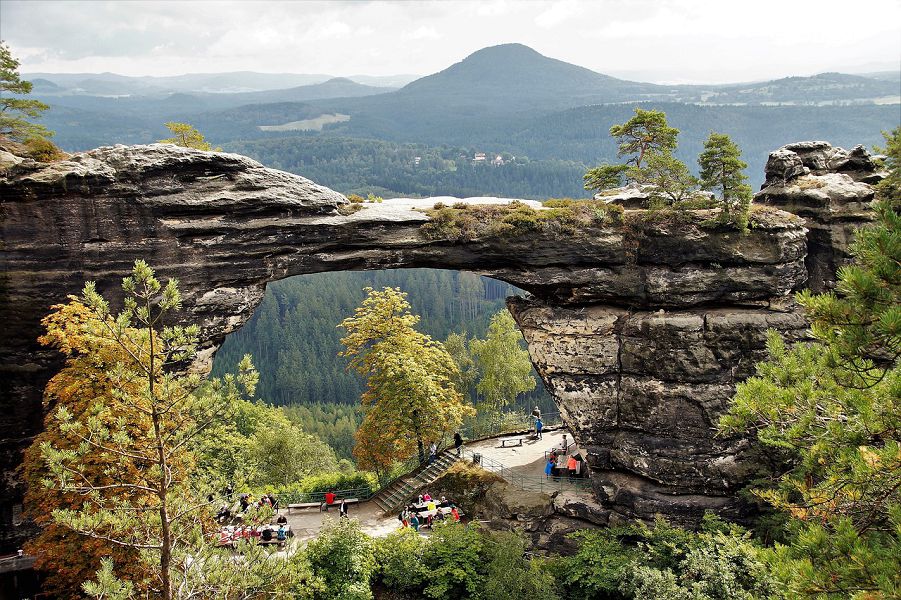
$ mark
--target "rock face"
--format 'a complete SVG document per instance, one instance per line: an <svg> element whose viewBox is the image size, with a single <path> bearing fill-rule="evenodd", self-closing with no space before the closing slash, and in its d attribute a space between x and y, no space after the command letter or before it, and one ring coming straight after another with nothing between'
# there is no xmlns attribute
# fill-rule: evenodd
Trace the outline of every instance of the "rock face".
<svg viewBox="0 0 901 600"><path fill-rule="evenodd" d="M855 230L872 219L868 205L874 199L874 191L870 184L877 183L884 175L866 149L861 144L849 151L831 146L828 142L817 141L789 144L771 153L766 164L766 181L755 197L755 202L777 207L803 217L809 230L806 265L809 275L807 286L817 293L834 288L836 270L850 260L847 249Z"/></svg>
<svg viewBox="0 0 901 600"><path fill-rule="evenodd" d="M532 359L558 404L563 419L587 454L597 498L623 517L651 518L659 512L684 522L692 522L707 509L736 519L744 510L735 494L755 470L754 447L744 438L723 438L715 436L717 422L728 406L735 384L752 374L754 363L764 357L766 329L774 328L793 340L803 336L807 326L800 314L774 304L765 308L719 307L649 311L598 305L578 308L553 306L538 301L516 298L507 302L527 340Z"/></svg>
<svg viewBox="0 0 901 600"><path fill-rule="evenodd" d="M155 267L162 278L178 277L185 305L179 319L199 324L204 337L197 369L207 368L218 344L250 317L268 282L294 275L327 271L419 267L467 270L509 281L533 294L510 305L526 336L534 360L581 445L590 448L599 499L622 515L646 515L656 511L690 520L708 506L729 514L741 511L731 495L751 467L742 461L750 452L746 441L717 439L711 428L735 384L760 355L764 328L772 326L798 336L805 326L790 308L790 294L809 277L803 261L809 244L801 218L770 208L754 214L755 227L746 235L707 224L710 215L700 211L667 221L651 218L643 211L627 211L624 225L584 228L575 233L547 230L511 237L486 237L467 241L426 239L418 229L429 218L411 202L371 204L351 213L343 196L298 176L269 169L243 156L154 145L102 148L47 165L3 156L0 174L0 263L0 320L7 328L0 344L0 439L4 546L10 546L24 530L15 528L21 489L13 472L31 438L42 426L41 391L60 362L56 354L37 346L41 318L90 280L117 305L120 281L139 257ZM822 175L828 197L840 201L827 174ZM430 208L435 200L424 199L420 207Z"/></svg>

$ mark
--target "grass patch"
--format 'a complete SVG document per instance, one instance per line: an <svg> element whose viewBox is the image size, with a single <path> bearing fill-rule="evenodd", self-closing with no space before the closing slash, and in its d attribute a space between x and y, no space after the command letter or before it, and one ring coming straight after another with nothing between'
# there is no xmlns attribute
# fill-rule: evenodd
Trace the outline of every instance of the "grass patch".
<svg viewBox="0 0 901 600"><path fill-rule="evenodd" d="M545 210L535 209L521 202L496 205L472 205L458 202L449 207L438 202L432 209L424 211L432 218L419 229L423 236L430 240L445 239L456 241L467 241L484 237L515 237L536 232L555 232L573 234L588 229L621 224L623 211L621 207L592 200L553 199L544 203Z"/></svg>
<svg viewBox="0 0 901 600"><path fill-rule="evenodd" d="M364 207L362 203L354 202L352 199L351 203L339 205L337 208L337 211L340 215L347 216L357 212L363 209Z"/></svg>

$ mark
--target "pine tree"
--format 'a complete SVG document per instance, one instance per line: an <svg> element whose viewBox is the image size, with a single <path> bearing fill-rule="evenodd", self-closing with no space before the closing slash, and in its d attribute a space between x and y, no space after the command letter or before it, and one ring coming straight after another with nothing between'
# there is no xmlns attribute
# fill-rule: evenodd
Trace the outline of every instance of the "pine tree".
<svg viewBox="0 0 901 600"><path fill-rule="evenodd" d="M204 137L199 131L189 124L176 122L167 122L165 125L173 135L173 137L161 140L158 142L173 144L183 147L196 149L206 151L222 151L221 147L214 148Z"/></svg>
<svg viewBox="0 0 901 600"><path fill-rule="evenodd" d="M901 355L901 216L897 194L890 184L879 188L875 224L859 229L850 248L853 263L839 270L836 291L818 295L803 291L797 298L808 314L816 343L787 347L775 332L771 332L768 347L771 359L757 366L757 375L739 386L731 409L720 423L726 430L751 430L765 446L787 455L787 469L773 487L754 490L757 495L790 516L790 544L777 550L770 561L792 597L894 598L901 587ZM888 166L897 178L900 165L897 153ZM897 150L901 128L887 137Z"/></svg>
<svg viewBox="0 0 901 600"><path fill-rule="evenodd" d="M719 190L722 210L724 219L735 224L741 230L746 230L752 197L752 189L744 182L748 179L744 172L748 164L741 160L741 151L727 134L711 133L704 144L704 150L698 159L700 170L700 182L703 189L712 191Z"/></svg>
<svg viewBox="0 0 901 600"><path fill-rule="evenodd" d="M646 158L653 154L671 153L676 147L676 140L679 130L668 125L666 119L666 114L660 111L635 108L635 115L625 123L611 127L609 134L618 140L618 151L617 156L622 157L632 155L625 163L640 169Z"/></svg>
<svg viewBox="0 0 901 600"><path fill-rule="evenodd" d="M9 95L25 95L30 93L32 89L31 82L21 80L18 70L20 64L18 60L13 57L9 47L0 40L0 136L6 136L12 139L23 141L32 138L44 138L53 134L44 127L26 120L40 117L41 113L50 107L45 103L32 99L15 98Z"/></svg>
<svg viewBox="0 0 901 600"><path fill-rule="evenodd" d="M59 349L72 354L68 362L73 377L91 378L91 372L78 373L76 360L96 361L115 351L106 361L111 393L97 395L87 411L78 416L68 404L60 404L52 416L67 442L47 438L38 444L48 472L43 483L62 494L79 496L82 504L75 508L64 506L51 511L55 522L83 535L137 552L150 582L149 587L165 600L173 598L173 574L184 574L192 558L179 546L196 537L196 529L203 515L205 491L195 490L191 475L194 460L189 446L210 426L224 419L228 398L251 392L256 382L255 373L230 376L200 388L200 376L179 374L175 368L193 358L198 336L197 326L166 325L167 315L181 306L181 297L174 279L163 287L148 264L136 260L131 276L123 279L124 309L116 315L91 283L86 284L81 299L72 301L86 309L74 327L66 319L56 319L67 329L57 336ZM67 338L68 332L82 336L82 347L76 348Z"/></svg>

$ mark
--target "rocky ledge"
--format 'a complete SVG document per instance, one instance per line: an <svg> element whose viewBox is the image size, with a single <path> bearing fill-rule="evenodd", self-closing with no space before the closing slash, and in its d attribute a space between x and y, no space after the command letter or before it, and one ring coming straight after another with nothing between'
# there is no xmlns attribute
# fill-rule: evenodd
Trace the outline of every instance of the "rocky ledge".
<svg viewBox="0 0 901 600"><path fill-rule="evenodd" d="M879 182L885 175L875 160L863 146L859 145L848 151L823 141L810 141L789 144L771 153L766 164L766 179L760 192L755 195L755 203L777 207L803 217L809 231L806 265L809 275L807 286L815 292L822 292L834 288L836 270L850 259L847 249L855 230L871 220L869 205L874 198L873 184Z"/></svg>
<svg viewBox="0 0 901 600"><path fill-rule="evenodd" d="M178 277L185 306L178 318L199 324L204 337L199 369L204 369L226 334L243 325L261 299L267 282L299 274L328 271L420 267L468 270L508 281L532 293L530 300L512 303L536 363L581 443L591 448L600 498L627 513L669 512L693 519L709 497L726 511L738 510L730 497L742 478L743 441L715 439L711 426L732 389L760 353L764 328L771 325L792 333L804 328L789 306L790 294L809 277L804 261L808 246L804 222L794 215L765 206L755 211L754 226L746 235L715 225L703 211L663 220L641 211L627 211L622 223L582 227L578 231L550 229L464 240L427 238L420 230L435 199L350 206L342 195L295 175L269 169L243 156L190 150L168 145L106 147L74 156L46 165L7 154L0 155L0 225L2 229L0 319L7 329L0 345L2 509L5 524L13 522L20 490L13 472L26 445L42 425L41 391L60 361L36 343L42 316L89 280L115 301L121 280L136 259L146 259L163 278ZM670 510L670 495L701 499Z"/></svg>

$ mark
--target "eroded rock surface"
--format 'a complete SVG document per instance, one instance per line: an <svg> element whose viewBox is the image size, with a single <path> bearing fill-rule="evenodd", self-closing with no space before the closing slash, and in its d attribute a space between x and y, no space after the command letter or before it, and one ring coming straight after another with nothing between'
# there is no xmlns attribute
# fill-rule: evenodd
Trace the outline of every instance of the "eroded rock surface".
<svg viewBox="0 0 901 600"><path fill-rule="evenodd" d="M178 277L185 304L179 319L199 324L204 337L198 369L207 368L218 344L250 317L268 282L297 274L343 270L425 267L467 270L509 281L534 295L512 304L540 373L555 395L580 444L591 448L599 498L619 514L671 513L689 520L710 506L727 513L739 511L731 495L750 468L744 462L747 442L715 438L712 426L735 385L761 354L763 330L769 325L798 336L804 327L786 300L808 277L804 262L808 244L802 219L771 208L755 214L755 227L746 235L708 223L711 215L700 211L673 220L650 218L642 211L627 211L624 224L460 241L427 239L419 232L433 201L369 204L350 214L343 196L298 176L266 168L243 156L154 145L102 148L47 165L3 157L0 172L0 262L0 321L6 326L0 349L2 520L10 525L20 491L13 469L42 422L41 390L60 362L56 354L37 346L41 318L90 279L116 304L120 282L139 257L155 267L162 278ZM848 203L863 202L869 192L862 188ZM834 198L833 181L826 177L824 195ZM6 546L17 530L4 526Z"/></svg>
<svg viewBox="0 0 901 600"><path fill-rule="evenodd" d="M870 185L879 181L885 176L874 159L863 146L859 145L849 151L833 146L826 141L791 143L771 153L766 164L766 180L760 192L755 195L755 202L780 208L803 217L809 230L806 265L809 275L807 286L817 293L834 288L837 269L851 260L847 248L857 228L871 221L870 203L874 198L874 188Z"/></svg>

